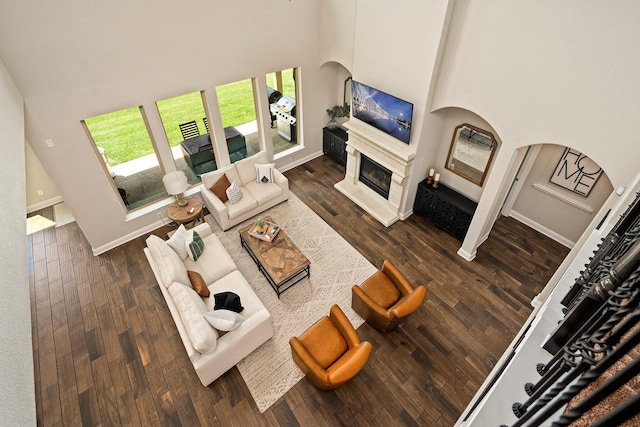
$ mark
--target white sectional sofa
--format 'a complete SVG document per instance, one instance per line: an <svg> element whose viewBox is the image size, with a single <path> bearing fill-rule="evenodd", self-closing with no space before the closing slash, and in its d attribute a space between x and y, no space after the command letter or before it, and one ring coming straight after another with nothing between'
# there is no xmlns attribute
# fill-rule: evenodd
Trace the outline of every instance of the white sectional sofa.
<svg viewBox="0 0 640 427"><path fill-rule="evenodd" d="M262 151L254 155L222 168L202 175L201 196L208 210L222 229L226 230L261 212L282 202L289 198L289 187L288 180L278 169L273 168L273 182L257 182L256 164L270 164L266 152ZM242 198L235 204L230 201L223 201L210 189L221 179L224 174L229 183L237 182L242 193Z"/></svg>
<svg viewBox="0 0 640 427"><path fill-rule="evenodd" d="M147 246L144 250L177 328L191 362L202 384L208 385L273 336L274 332L270 314L242 275L218 238L212 231L208 223L203 223L193 229L201 236L204 246L201 256L195 262L188 257L183 261L180 255L158 236L152 235L146 239ZM214 295L228 291L237 294L244 309L239 314L246 319L236 328L227 332L218 331L207 322L204 315L214 309ZM192 287L187 270L199 273L210 292L210 297L201 297Z"/></svg>

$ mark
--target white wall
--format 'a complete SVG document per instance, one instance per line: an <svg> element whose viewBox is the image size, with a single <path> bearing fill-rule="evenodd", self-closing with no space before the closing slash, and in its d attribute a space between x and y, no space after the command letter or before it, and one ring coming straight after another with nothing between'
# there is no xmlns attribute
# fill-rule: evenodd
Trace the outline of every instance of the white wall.
<svg viewBox="0 0 640 427"><path fill-rule="evenodd" d="M448 108L439 113L443 116L443 122L442 133L437 141L438 145L438 151L433 163L431 165L436 171L441 174L441 182L469 198L475 201L479 200L484 188L477 185L445 168L454 132L457 126L467 123L493 134L497 142L496 153L500 150L501 142L491 125L475 114L466 110L455 108ZM493 161L488 166L488 173L490 173L493 165Z"/></svg>
<svg viewBox="0 0 640 427"><path fill-rule="evenodd" d="M22 98L2 61L0 61L0 151L0 156L3 160L3 166L0 170L0 193L3 199L0 210L3 226L0 248L0 289L2 296L0 300L0 414L0 424L10 426L36 426L34 377L33 368L30 302L27 260L25 179L24 164L24 123Z"/></svg>
<svg viewBox="0 0 640 427"><path fill-rule="evenodd" d="M444 141L450 140L444 109L452 106L471 111L490 125L502 144L480 198L476 238L484 233L514 172L512 162L521 147L539 144L568 145L588 155L605 169L615 187L628 183L637 171L640 146L631 129L640 113L640 49L639 2L623 0L614 7L597 0L519 2L455 0L345 1L343 16L338 1L283 1L242 0L221 3L203 0L140 2L90 2L75 0L55 3L27 0L2 3L0 11L0 56L24 98L27 139L94 248L156 224L156 212L128 222L79 123L81 119L141 104L149 115L153 134L161 144L165 139L154 101L202 89L210 93L218 85L295 66L302 66L304 107L302 126L305 149L299 156L313 155L321 150L321 130L327 119L325 109L334 105L342 80L334 81L341 69L322 66L328 61L342 62L356 79L414 103L413 145L417 151L414 171L404 210L412 205L417 184L437 158ZM24 138L13 137L8 158L24 158ZM345 44L334 51L326 46L334 42ZM22 194L19 205L23 221L25 201ZM52 138L56 147L47 148L43 140Z"/></svg>
<svg viewBox="0 0 640 427"><path fill-rule="evenodd" d="M251 77L262 78L267 73L296 66L301 67L304 116L300 123L305 149L296 154L295 160L321 153L321 130L326 122L325 109L333 105L333 96L325 90L329 73L318 67L320 2L268 2L249 0L222 3L199 0L187 2L130 2L90 3L74 0L54 4L30 0L20 3L3 4L0 16L0 54L24 97L27 140L61 194L94 249L160 224L155 211L129 221L80 124L81 119L142 104L148 116L154 138L160 145L167 142L154 102L193 91L206 90L211 101L215 86ZM56 145L50 149L43 142L51 138Z"/></svg>
<svg viewBox="0 0 640 427"><path fill-rule="evenodd" d="M27 212L31 212L53 205L62 201L60 193L35 154L28 143L25 140L25 156L26 182L26 200ZM38 195L38 191L42 191L42 195Z"/></svg>
<svg viewBox="0 0 640 427"><path fill-rule="evenodd" d="M587 197L582 196L554 184L549 181L566 147L555 145L542 145L533 167L524 180L523 186L514 203L511 215L569 247L572 247L598 213L600 209L613 190L610 180L604 173L600 176Z"/></svg>
<svg viewBox="0 0 640 427"><path fill-rule="evenodd" d="M320 18L320 31L322 36L319 40L322 63L332 61L339 63L351 73L353 69L355 27L354 23L356 19L357 5L357 0L323 0Z"/></svg>
<svg viewBox="0 0 640 427"><path fill-rule="evenodd" d="M632 1L617 2L616 8L597 0L556 2L549 0L534 2L506 2L499 0L473 1L457 0L432 108L456 106L473 111L492 125L504 143L503 149L510 151L519 147L544 143L552 143L571 147L587 155L603 168L615 186L629 182L635 174L640 146L628 130L640 111L640 62L636 60L640 54L640 27L636 24L640 12L640 3Z"/></svg>
<svg viewBox="0 0 640 427"><path fill-rule="evenodd" d="M461 107L478 115L494 128L496 137L504 142L496 162L511 161L516 148L538 143L554 143L579 149L601 165L617 187L633 176L638 146L626 130L636 117L639 107L637 75L640 65L633 61L639 31L632 18L639 10L634 1L612 8L592 2L509 4L495 0L483 2L406 0L394 7L381 0L362 2L297 2L267 3L248 0L225 3L224 9L203 0L193 0L188 7L199 12L187 20L174 18L184 14L184 5L166 2L151 9L144 4L90 4L76 0L53 6L32 1L4 5L0 20L0 54L25 98L28 139L31 146L68 205L94 248L158 223L155 213L128 221L79 124L81 119L135 105L143 105L150 118L153 135L162 144L165 137L153 103L157 100L202 89L211 93L217 85L297 65L303 68L304 117L301 124L305 149L297 158L312 156L321 150L321 129L327 121L325 109L334 104L342 83L339 69L320 66L328 61L348 62L352 53L354 78L415 103L412 143L416 149L415 168L403 211L409 212L417 184L441 151L449 133L438 111L451 106ZM497 165L502 174L486 182L491 194L504 182L507 165ZM48 149L42 141L51 137L57 145ZM224 42L232 32L233 43ZM618 150L608 150L609 144L615 144ZM280 32L279 22L288 29ZM334 41L340 48L329 48ZM353 20L350 28L345 16ZM241 27L254 30L236 31Z"/></svg>
<svg viewBox="0 0 640 427"><path fill-rule="evenodd" d="M434 0L430 1L410 0L390 3L384 0L358 1L355 23L353 78L358 81L414 104L410 145L416 150L416 158L404 199L400 207L401 214L408 216L411 212L418 183L426 176L429 165L433 163L439 145L434 141L441 135L441 117L428 114L427 106L440 52L444 42L442 37L448 24L450 0Z"/></svg>
<svg viewBox="0 0 640 427"><path fill-rule="evenodd" d="M640 37L640 28L636 24L640 11L640 3L629 1L620 2L615 8L595 0L557 2L549 1L517 3L494 0L479 2L456 0L432 105L432 111L454 106L474 112L489 123L503 143L485 185L475 216L459 254L472 260L479 245L487 237L496 214L505 198L523 152L518 148L540 144L556 144L571 147L587 155L602 167L615 188L628 184L638 169L637 160L640 156L640 146L628 130L640 112L640 84L636 76L640 73L640 45L636 42Z"/></svg>

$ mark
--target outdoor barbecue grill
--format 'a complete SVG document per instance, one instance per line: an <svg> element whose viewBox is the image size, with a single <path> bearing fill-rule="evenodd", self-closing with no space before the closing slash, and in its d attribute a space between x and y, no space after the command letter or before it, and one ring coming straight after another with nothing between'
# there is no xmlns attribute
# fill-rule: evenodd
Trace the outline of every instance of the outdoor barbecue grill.
<svg viewBox="0 0 640 427"><path fill-rule="evenodd" d="M276 120L278 129L278 135L287 141L291 142L296 140L296 102L294 98L289 96L282 96L277 102L270 104L270 110L271 114L276 116Z"/></svg>

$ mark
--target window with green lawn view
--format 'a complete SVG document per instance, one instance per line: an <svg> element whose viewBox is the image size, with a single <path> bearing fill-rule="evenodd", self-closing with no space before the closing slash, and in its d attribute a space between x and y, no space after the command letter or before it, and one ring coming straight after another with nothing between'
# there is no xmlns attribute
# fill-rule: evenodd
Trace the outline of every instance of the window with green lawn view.
<svg viewBox="0 0 640 427"><path fill-rule="evenodd" d="M299 68L292 68L267 74L266 81L270 109L273 147L275 154L279 153L297 145L299 140L298 130L299 128L296 114L298 98L297 93L298 92L296 79Z"/></svg>
<svg viewBox="0 0 640 427"><path fill-rule="evenodd" d="M255 99L252 79L244 80L216 87L216 93L229 156L232 163L247 157L260 151L260 147L256 117Z"/></svg>
<svg viewBox="0 0 640 427"><path fill-rule="evenodd" d="M89 138L94 144L114 189L128 212L167 197L162 179L167 169L171 171L174 167L160 164L156 144L147 124L143 107L138 106L82 120L82 124ZM172 152L176 168L185 172L190 185L199 184L201 174L217 169L203 100L204 92L199 91L157 101L156 105ZM262 149L256 120L255 83L252 79L248 79L216 87L216 92L230 159L234 162L256 153ZM296 116L296 109L298 92L296 79L297 69L293 68L267 74L266 79L271 125L271 139L274 155L297 145L299 128Z"/></svg>
<svg viewBox="0 0 640 427"><path fill-rule="evenodd" d="M204 92L194 92L155 102L173 155L177 170L184 171L191 186L200 183L200 175L207 172L217 169L210 137L208 130L208 123L202 98Z"/></svg>
<svg viewBox="0 0 640 427"><path fill-rule="evenodd" d="M101 159L105 164L105 170L112 181L114 190L122 200L123 205L130 211L161 199L167 196L162 180L164 172L155 153L155 147L143 116L144 110L141 106L126 109L86 119L82 123L89 137L95 145Z"/></svg>

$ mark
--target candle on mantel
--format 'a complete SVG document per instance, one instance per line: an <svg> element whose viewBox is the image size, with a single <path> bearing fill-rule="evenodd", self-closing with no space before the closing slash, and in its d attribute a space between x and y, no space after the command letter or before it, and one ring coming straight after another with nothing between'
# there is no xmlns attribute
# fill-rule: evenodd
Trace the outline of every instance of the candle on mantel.
<svg viewBox="0 0 640 427"><path fill-rule="evenodd" d="M434 176L434 173L435 171L432 167L429 172L429 176L432 177Z"/></svg>
<svg viewBox="0 0 640 427"><path fill-rule="evenodd" d="M438 173L436 173L435 176L434 181L437 182L438 182L440 178L440 174Z"/></svg>

